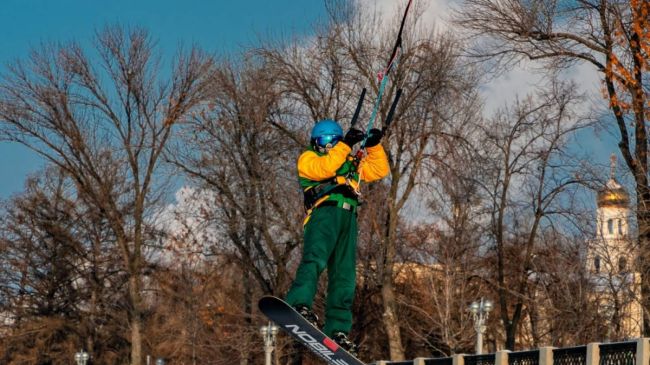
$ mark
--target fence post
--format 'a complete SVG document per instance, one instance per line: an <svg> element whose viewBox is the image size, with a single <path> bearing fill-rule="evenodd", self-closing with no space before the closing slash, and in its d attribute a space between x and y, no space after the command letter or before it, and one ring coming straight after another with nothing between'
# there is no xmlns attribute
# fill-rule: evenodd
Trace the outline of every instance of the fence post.
<svg viewBox="0 0 650 365"><path fill-rule="evenodd" d="M636 355L636 365L645 365L649 364L650 358L650 344L648 338L637 338Z"/></svg>
<svg viewBox="0 0 650 365"><path fill-rule="evenodd" d="M452 365L464 365L464 354L456 354L452 356Z"/></svg>
<svg viewBox="0 0 650 365"><path fill-rule="evenodd" d="M413 365L425 365L425 359L427 358L422 357L418 357L413 360Z"/></svg>
<svg viewBox="0 0 650 365"><path fill-rule="evenodd" d="M508 355L510 351L508 350L500 350L495 353L495 365L508 365Z"/></svg>
<svg viewBox="0 0 650 365"><path fill-rule="evenodd" d="M553 351L556 347L546 346L544 347L540 347L539 350L539 365L553 365Z"/></svg>
<svg viewBox="0 0 650 365"><path fill-rule="evenodd" d="M600 356L599 349L600 343L589 343L587 346L586 365L598 365L599 363Z"/></svg>

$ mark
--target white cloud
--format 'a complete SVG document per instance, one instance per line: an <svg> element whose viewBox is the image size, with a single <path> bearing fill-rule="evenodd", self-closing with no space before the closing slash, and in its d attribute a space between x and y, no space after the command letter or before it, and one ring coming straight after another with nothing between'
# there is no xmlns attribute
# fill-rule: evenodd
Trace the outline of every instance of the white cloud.
<svg viewBox="0 0 650 365"><path fill-rule="evenodd" d="M452 0L413 0L412 9L416 7L422 8L422 16L419 20L424 26L448 27L448 16ZM408 1L382 0L357 0L362 9L376 10L383 15L386 19L403 15L404 7Z"/></svg>
<svg viewBox="0 0 650 365"><path fill-rule="evenodd" d="M155 221L158 228L166 232L167 237L163 245L164 250L159 257L162 261L171 262L199 262L208 248L207 245L217 242L219 236L214 228L205 224L205 212L213 211L215 207L211 205L214 200L214 193L206 190L197 190L191 187L183 186L175 194L175 202L166 206L157 217Z"/></svg>
<svg viewBox="0 0 650 365"><path fill-rule="evenodd" d="M505 73L496 78L492 79L481 87L480 91L485 101L485 109L488 114L505 105L513 101L516 96L523 96L534 91L541 83L543 78L542 74L534 73L530 64L523 61L520 65Z"/></svg>
<svg viewBox="0 0 650 365"><path fill-rule="evenodd" d="M523 61L517 66L496 78L492 79L481 87L481 94L485 101L485 110L488 115L497 109L509 103L518 96L522 97L535 91L545 84L545 75L543 70L540 71L541 63L528 61ZM605 104L600 95L600 76L596 70L589 64L583 63L574 66L562 72L559 76L565 80L571 80L575 82L578 92L586 96L584 104L579 108L585 111L599 109Z"/></svg>

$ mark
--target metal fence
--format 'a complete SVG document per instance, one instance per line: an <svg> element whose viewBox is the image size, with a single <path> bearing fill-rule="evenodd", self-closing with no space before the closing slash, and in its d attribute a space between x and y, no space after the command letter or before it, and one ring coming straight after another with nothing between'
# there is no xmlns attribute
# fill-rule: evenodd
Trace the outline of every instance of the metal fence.
<svg viewBox="0 0 650 365"><path fill-rule="evenodd" d="M446 357L444 358L429 358L424 360L424 365L453 365L453 358L451 357Z"/></svg>
<svg viewBox="0 0 650 365"><path fill-rule="evenodd" d="M495 354L484 354L480 355L467 355L464 357L465 365L495 365L495 361L496 357Z"/></svg>
<svg viewBox="0 0 650 365"><path fill-rule="evenodd" d="M581 346L565 348L559 348L545 347L535 350L513 352L501 351L497 353L476 355L462 354L441 358L418 358L414 360L393 362L385 361L376 362L377 365L650 365L650 341L646 338L631 341L614 343L595 343L588 346Z"/></svg>
<svg viewBox="0 0 650 365"><path fill-rule="evenodd" d="M635 342L630 342L608 343L599 345L600 355L599 365L636 365L636 357L637 343Z"/></svg>
<svg viewBox="0 0 650 365"><path fill-rule="evenodd" d="M587 352L587 346L580 346L576 347L564 348L553 349L553 365L582 365L586 364Z"/></svg>
<svg viewBox="0 0 650 365"><path fill-rule="evenodd" d="M508 354L508 365L539 365L539 358L540 354L539 350L533 350L529 351L512 352Z"/></svg>

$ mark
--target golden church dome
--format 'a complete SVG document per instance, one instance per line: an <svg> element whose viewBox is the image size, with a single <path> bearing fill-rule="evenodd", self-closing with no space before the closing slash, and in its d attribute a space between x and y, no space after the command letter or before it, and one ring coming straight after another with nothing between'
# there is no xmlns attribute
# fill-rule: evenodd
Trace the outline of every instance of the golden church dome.
<svg viewBox="0 0 650 365"><path fill-rule="evenodd" d="M597 203L598 207L628 207L630 203L630 199L629 195L625 189L617 182L613 179L610 179L607 183L604 189L600 190L597 195Z"/></svg>

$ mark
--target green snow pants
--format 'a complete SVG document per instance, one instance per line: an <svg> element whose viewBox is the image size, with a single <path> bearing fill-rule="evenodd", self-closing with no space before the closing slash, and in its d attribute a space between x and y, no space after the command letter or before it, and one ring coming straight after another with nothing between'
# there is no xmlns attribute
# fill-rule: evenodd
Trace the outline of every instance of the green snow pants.
<svg viewBox="0 0 650 365"><path fill-rule="evenodd" d="M328 275L328 280L325 315L324 333L329 336L338 331L348 334L352 326L352 310L356 281L356 252L357 230L356 213L334 206L324 206L315 209L304 230L304 244L302 260L297 270L295 279L286 297L286 302L293 306L302 304L312 308L313 300L316 293L319 277L323 270L327 267Z"/></svg>

